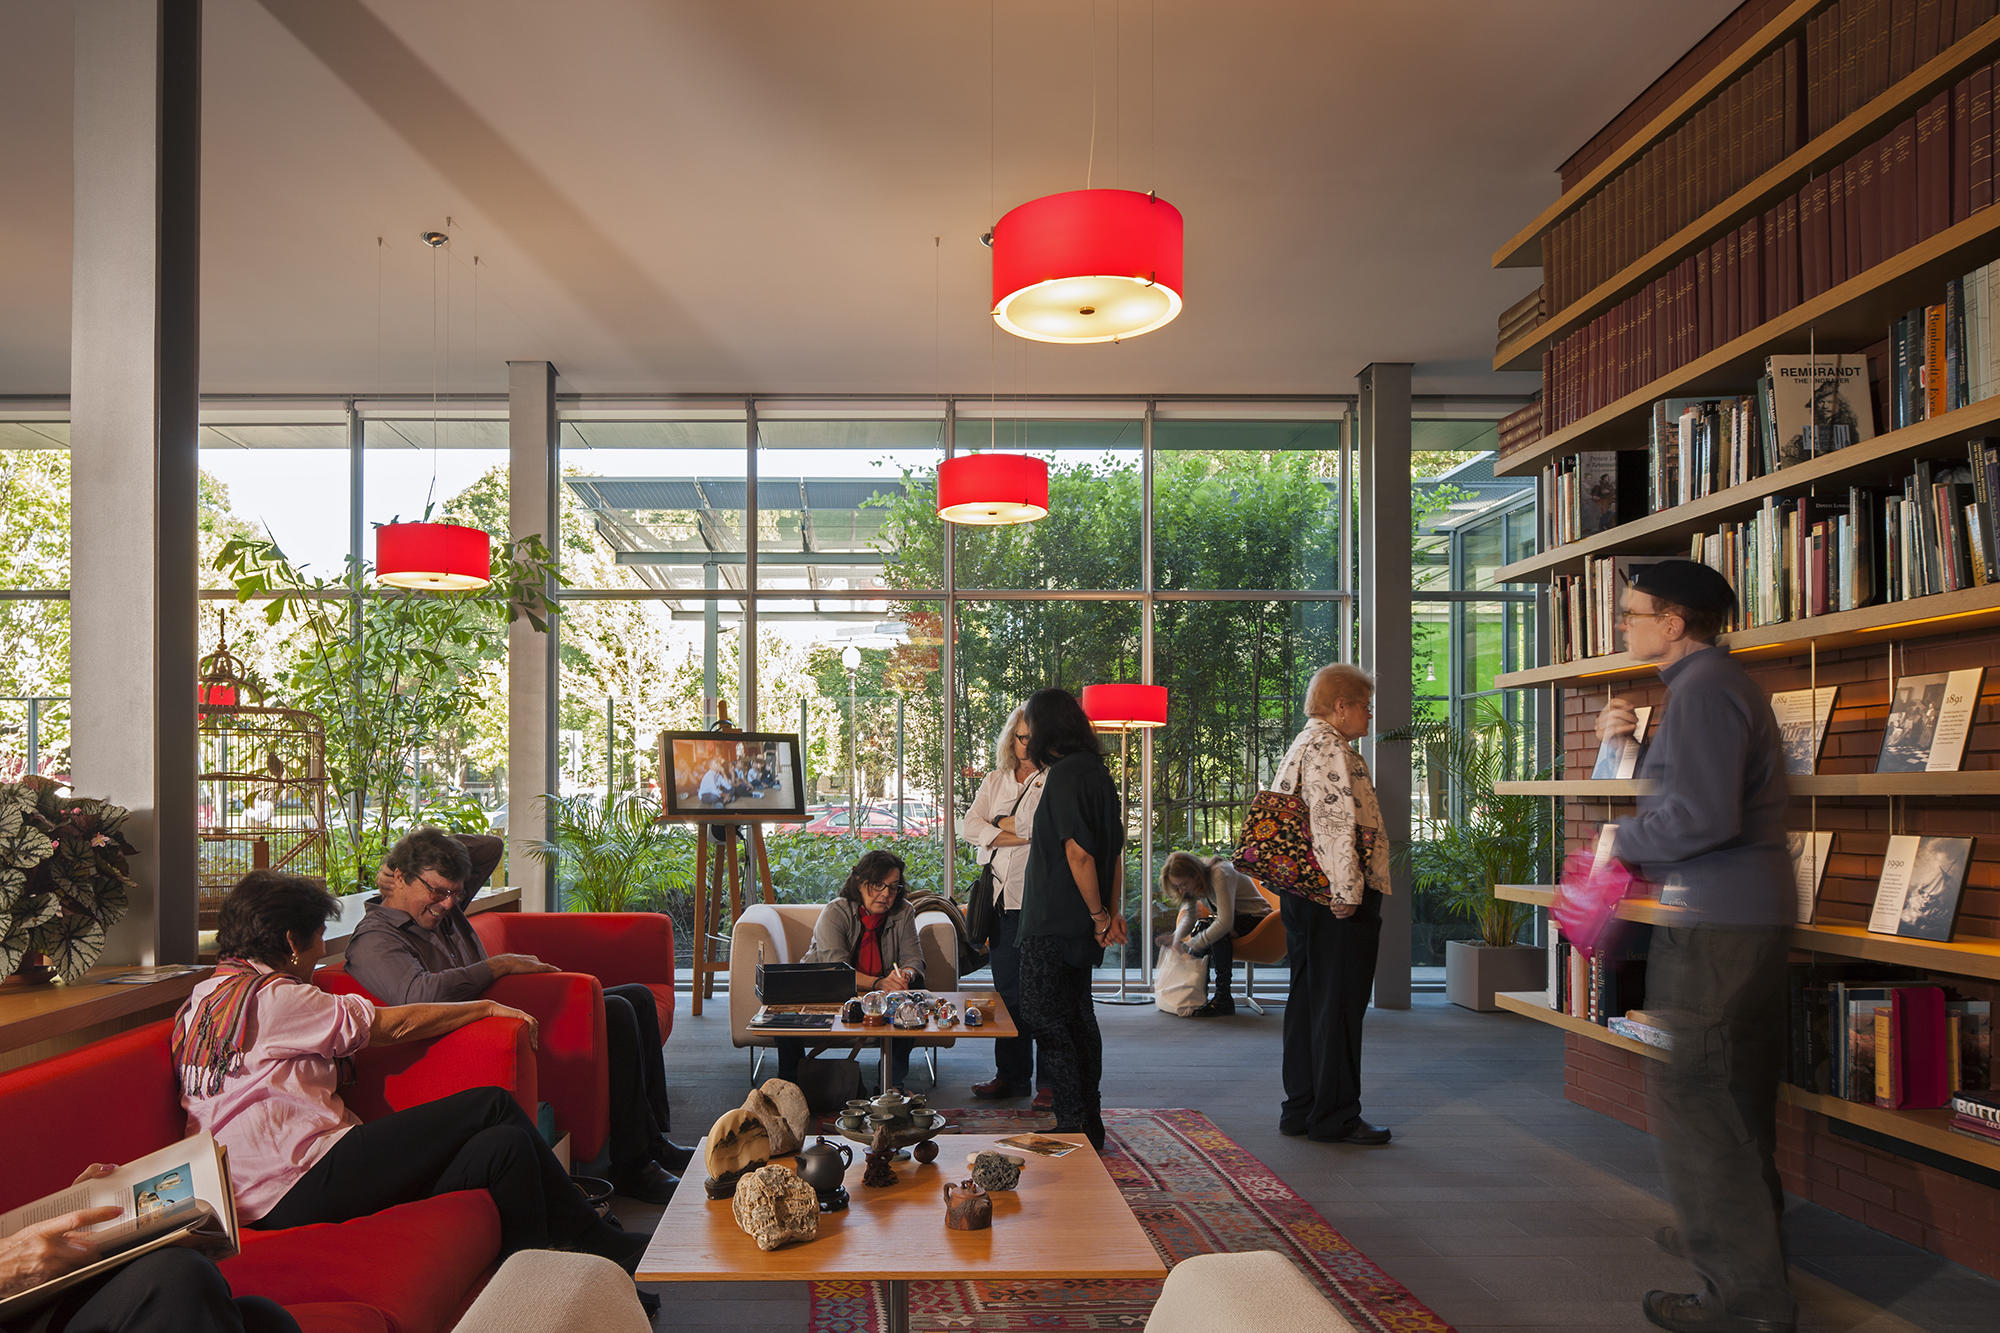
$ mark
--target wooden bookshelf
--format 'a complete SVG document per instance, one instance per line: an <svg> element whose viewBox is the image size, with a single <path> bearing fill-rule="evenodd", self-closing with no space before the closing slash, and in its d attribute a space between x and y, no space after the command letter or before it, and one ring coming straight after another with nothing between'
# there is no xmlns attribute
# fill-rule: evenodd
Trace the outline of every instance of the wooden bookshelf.
<svg viewBox="0 0 2000 1333"><path fill-rule="evenodd" d="M1546 992L1501 992L1494 995L1495 1003L1502 1010L1513 1012L1571 1033L1658 1061L1665 1061L1667 1053L1659 1048L1621 1036L1605 1027L1551 1008Z"/></svg>
<svg viewBox="0 0 2000 1333"><path fill-rule="evenodd" d="M1780 1099L1803 1109L1959 1160L2000 1171L2000 1144L1951 1131L1952 1112L1948 1109L1894 1110L1809 1091L1788 1083L1780 1083ZM1669 1052L1624 1037L1603 1026L1551 1009L1543 992L1496 993L1495 1002L1500 1008L1584 1038L1659 1062L1665 1062Z"/></svg>
<svg viewBox="0 0 2000 1333"><path fill-rule="evenodd" d="M1846 159L1855 150L1915 110L1915 104L1992 54L1991 47L2000 42L2000 18L1992 19L1815 138L1569 306L1497 350L1493 364L1495 370L1538 370L1540 354L1547 346L1618 301L1721 229L1797 189L1801 181ZM1595 171L1533 224L1533 260L1502 259L1507 247L1495 255L1496 268L1540 263L1540 236L1592 191L1591 179L1602 180ZM1657 141L1657 135L1637 141L1615 159L1622 167ZM1732 67L1737 72L1764 52L1746 47L1750 59ZM1525 231L1508 244L1515 247L1528 235Z"/></svg>
<svg viewBox="0 0 2000 1333"><path fill-rule="evenodd" d="M1940 797L2000 795L2000 770L1973 770L1947 772L1835 774L1793 775L1788 781L1793 796L1842 797ZM1576 798L1595 801L1633 799L1648 794L1652 784L1637 780L1591 779L1497 781L1495 794Z"/></svg>
<svg viewBox="0 0 2000 1333"><path fill-rule="evenodd" d="M1796 0L1735 51L1726 57L1622 146L1495 252L1491 265L1496 268L1539 266L1542 262L1541 239L1546 230L1671 131L1713 93L1735 78L1784 38L1819 6L1822 0Z"/></svg>
<svg viewBox="0 0 2000 1333"><path fill-rule="evenodd" d="M1733 632L1717 640L1736 654L1803 654L1815 648L1830 649L1864 643L1886 643L2000 624L2000 583L1912 599ZM1587 680L1625 678L1651 673L1655 666L1623 653L1502 673L1494 680L1497 688L1528 688L1547 685L1564 685Z"/></svg>
<svg viewBox="0 0 2000 1333"><path fill-rule="evenodd" d="M1793 947L1812 952L1985 979L2000 979L2000 939L1967 937L1941 942L1871 933L1862 924L1816 923L1793 926ZM1615 915L1621 919L1659 925L1684 924L1683 909L1668 907L1650 899L1627 899L1618 905ZM1503 900L1547 908L1553 904L1554 888L1540 885L1498 885L1494 895Z"/></svg>
<svg viewBox="0 0 2000 1333"><path fill-rule="evenodd" d="M1753 514L1768 497L1806 491L1812 487L1893 484L1909 472L1912 461L1921 457L1965 462L1966 436L2000 423L2000 395L1712 494L1701 499L1655 511L1641 518L1500 567L1493 577L1495 584L1533 581L1579 570L1587 558L1624 554L1686 554L1690 535L1699 531L1712 531L1718 522Z"/></svg>
<svg viewBox="0 0 2000 1333"><path fill-rule="evenodd" d="M1664 397L1744 392L1761 373L1767 356L1845 351L1881 342L1893 319L1915 306L1933 304L1942 297L1945 283L1990 258L1995 237L2000 234L2000 207L1989 207L1740 335L1550 435L1495 460L1496 476L1532 474L1551 456L1589 450L1642 449L1646 443L1643 425L1655 402Z"/></svg>

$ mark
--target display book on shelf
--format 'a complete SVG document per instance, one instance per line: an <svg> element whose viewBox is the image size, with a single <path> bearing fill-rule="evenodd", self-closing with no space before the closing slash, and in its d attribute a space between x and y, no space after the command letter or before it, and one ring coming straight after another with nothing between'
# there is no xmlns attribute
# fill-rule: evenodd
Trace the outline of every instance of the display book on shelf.
<svg viewBox="0 0 2000 1333"><path fill-rule="evenodd" d="M2000 422L1999 230L1993 203L1993 97L2000 32L1991 6L1960 5L1953 35L1933 34L1933 65L1901 45L1892 74L1860 89L1829 79L1819 53L1840 41L1816 15L1802 35L1813 141L1796 158L1812 173L1789 198L1748 202L1739 218L1711 216L1670 237L1599 228L1594 273L1550 282L1542 396L1512 434L1503 473L1542 466L1543 553L1500 573L1502 581L1551 577L1555 671L1545 665L1498 683L1563 685L1594 674L1631 674L1643 666L1622 656L1615 618L1621 559L1688 554L1720 567L1745 596L1734 639L1805 654L1813 643L1897 642L2000 623L1992 443L1981 437ZM1953 942L1898 938L1885 956L1922 956L1920 977L2000 976L1991 942ZM1812 827L1791 836L1802 913L1810 911L1833 844L1831 831ZM1882 957L1854 925L1802 926L1800 947ZM1584 1027L1566 1010L1576 989L1568 963L1553 969L1547 997L1506 996L1517 1011L1532 997L1570 1031ZM1869 107L1886 131L1870 145L1828 126ZM1816 691L1808 691L1803 739L1809 766L1825 736ZM1922 763L1892 762L1878 772L1932 774L1949 771L1927 741ZM1652 281L1620 270L1660 244L1669 249ZM1789 410L1778 401L1781 379L1808 389ZM1899 855L1915 878L1922 830ZM1934 1122L1884 1121L1922 1140ZM1606 1015L1601 1041L1643 1050L1613 1033Z"/></svg>

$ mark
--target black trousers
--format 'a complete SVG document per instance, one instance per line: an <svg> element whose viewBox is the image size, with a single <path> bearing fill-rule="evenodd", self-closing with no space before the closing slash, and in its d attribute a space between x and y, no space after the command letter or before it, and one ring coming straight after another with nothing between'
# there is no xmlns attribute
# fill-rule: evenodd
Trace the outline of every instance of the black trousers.
<svg viewBox="0 0 2000 1333"><path fill-rule="evenodd" d="M212 1260L189 1249L168 1247L138 1258L102 1278L65 1293L52 1313L50 1328L61 1333L298 1333L299 1325L283 1307L265 1297L232 1298L231 1289Z"/></svg>
<svg viewBox="0 0 2000 1333"><path fill-rule="evenodd" d="M1091 992L1091 969L1064 961L1070 942L1058 937L1036 937L1020 941L1022 1015L1036 1042L1043 1074L1049 1079L1053 1094L1057 1131L1087 1133L1101 1148L1102 1128L1100 1089L1104 1051Z"/></svg>
<svg viewBox="0 0 2000 1333"><path fill-rule="evenodd" d="M1021 981L1021 956L1018 938L1019 911L1002 911L989 956L995 989L1022 1032L1018 1037L995 1040L994 1044L997 1078L1017 1088L1049 1086L1047 1071L1043 1071L1040 1081L1036 1081L1034 1037L1028 1032L1022 1016Z"/></svg>
<svg viewBox="0 0 2000 1333"><path fill-rule="evenodd" d="M1703 1297L1740 1317L1784 1320L1795 1313L1779 1236L1784 1194L1775 1164L1776 1108L1787 1030L1787 932L1779 927L1700 926L1654 929L1648 962L1647 1009L1661 1014L1674 1039L1670 1059L1652 1084L1655 1119L1667 1189L1676 1209L1684 1253L1704 1282Z"/></svg>
<svg viewBox="0 0 2000 1333"><path fill-rule="evenodd" d="M1281 1130L1317 1136L1335 1135L1361 1114L1362 1023L1371 997L1381 930L1381 893L1370 890L1352 916L1340 919L1325 907L1288 894L1280 902L1291 978L1283 1020L1282 1080L1285 1095L1280 1118Z"/></svg>
<svg viewBox="0 0 2000 1333"><path fill-rule="evenodd" d="M669 1126L663 1057L657 1010L651 990L642 984L604 988L609 1089L609 1157L614 1172L635 1168L652 1159L658 1141Z"/></svg>
<svg viewBox="0 0 2000 1333"><path fill-rule="evenodd" d="M394 1205L462 1189L486 1189L499 1210L504 1255L560 1243L623 1261L626 1257L618 1241L625 1234L602 1223L511 1095L499 1088L481 1086L391 1114L349 1130L254 1227L276 1229L362 1217Z"/></svg>

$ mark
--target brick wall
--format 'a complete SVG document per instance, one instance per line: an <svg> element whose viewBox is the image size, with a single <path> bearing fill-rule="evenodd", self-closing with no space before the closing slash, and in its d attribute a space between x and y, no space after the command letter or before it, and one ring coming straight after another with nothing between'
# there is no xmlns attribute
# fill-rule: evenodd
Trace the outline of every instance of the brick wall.
<svg viewBox="0 0 2000 1333"><path fill-rule="evenodd" d="M2000 1191L1832 1134L1824 1116L1781 1104L1778 1163L1789 1191L1981 1272L2000 1278ZM1982 629L1918 640L1780 657L1752 653L1741 660L1768 691L1840 686L1817 772L1872 773L1887 719L1892 652L1897 676L1987 667L1963 766L1967 771L2000 769L2000 629ZM1931 801L1820 797L1795 799L1788 826L1836 832L1814 920L1865 925L1891 832L1923 832L1975 837L1974 855L1954 929L1954 938L2000 938L2000 802L1984 796ZM1649 1133L1645 1082L1656 1062L1567 1033L1564 1088L1566 1098ZM1595 715L1613 693L1637 705L1671 708L1663 682L1650 676L1628 681L1583 684L1562 694L1566 778L1588 778L1596 758ZM1566 847L1594 847L1598 825L1632 809L1631 802L1566 801ZM1957 984L1964 993L2000 999L1994 983L1968 979Z"/></svg>
<svg viewBox="0 0 2000 1333"><path fill-rule="evenodd" d="M2000 1277L2000 1191L1833 1134L1825 1117L1783 1102L1779 1108L1777 1163L1787 1191L1989 1276ZM1658 1062L1566 1033L1565 1097L1649 1133L1647 1082Z"/></svg>
<svg viewBox="0 0 2000 1333"><path fill-rule="evenodd" d="M1770 692L1833 685L1840 689L1817 772L1869 774L1874 768L1888 714L1892 652L1897 676L1987 667L1962 768L1986 772L2000 767L2000 630L1983 629L1900 643L1853 647L1808 656L1752 654L1741 659L1757 682ZM1974 852L1954 932L1956 938L2000 938L2000 800L1970 797L1890 800L1886 797L1795 798L1788 826L1794 829L1816 828L1835 832L1815 919L1822 922L1866 924L1889 835L1898 832L1974 837ZM1597 743L1593 730L1596 714L1613 693L1637 705L1653 704L1655 727L1666 717L1666 690L1656 675L1628 681L1584 684L1563 693L1564 776L1587 779L1596 760ZM1633 808L1630 802L1567 801L1565 808L1566 849L1593 848L1599 824Z"/></svg>

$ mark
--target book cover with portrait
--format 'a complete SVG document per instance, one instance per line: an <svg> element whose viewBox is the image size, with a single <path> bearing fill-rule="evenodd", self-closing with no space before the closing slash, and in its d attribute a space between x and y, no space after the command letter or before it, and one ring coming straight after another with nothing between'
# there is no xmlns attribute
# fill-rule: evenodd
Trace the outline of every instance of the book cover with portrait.
<svg viewBox="0 0 2000 1333"><path fill-rule="evenodd" d="M1861 354L1840 355L1793 355L1768 357L1766 368L1771 384L1777 464L1782 468L1874 438L1874 414L1867 356Z"/></svg>

